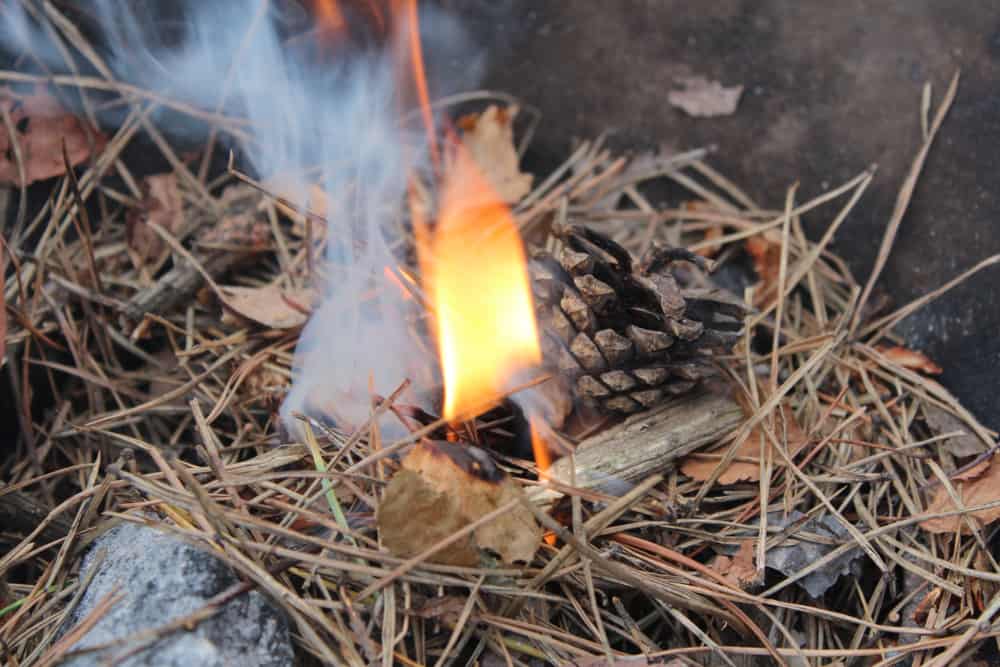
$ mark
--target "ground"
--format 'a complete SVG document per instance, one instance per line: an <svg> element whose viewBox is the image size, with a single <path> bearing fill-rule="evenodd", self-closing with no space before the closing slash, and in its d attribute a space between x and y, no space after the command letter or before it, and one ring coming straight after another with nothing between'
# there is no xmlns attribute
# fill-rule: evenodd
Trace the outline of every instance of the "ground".
<svg viewBox="0 0 1000 667"><path fill-rule="evenodd" d="M919 108L923 83L931 81L936 105L955 70L962 70L959 94L928 161L881 283L900 305L934 288L989 255L1000 252L1000 234L993 233L1000 218L1000 150L1000 11L986 1L943 2L939 0L806 2L714 0L709 4L672 0L509 0L440 0L468 17L478 40L489 50L484 87L510 91L545 114L534 145L541 156L564 156L573 137L590 138L607 131L611 145L625 149L664 145L675 150L717 145L712 163L764 205L781 208L789 184L800 182L800 200L846 181L872 163L878 163L878 175L836 239L835 247L863 283L872 264L899 187L921 142ZM908 338L945 368L941 380L986 424L1000 429L1000 406L994 397L1000 387L1000 295L995 288L1000 268L988 269L901 325ZM695 74L746 88L737 113L718 119L692 119L665 103L677 77ZM815 236L821 220L805 220Z"/></svg>

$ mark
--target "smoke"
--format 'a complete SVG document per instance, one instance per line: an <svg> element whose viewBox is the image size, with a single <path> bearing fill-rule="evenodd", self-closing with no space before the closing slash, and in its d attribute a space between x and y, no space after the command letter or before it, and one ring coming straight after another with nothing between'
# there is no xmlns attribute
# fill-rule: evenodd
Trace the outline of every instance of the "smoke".
<svg viewBox="0 0 1000 667"><path fill-rule="evenodd" d="M412 101L398 83L409 64L400 62L399 42L409 26L398 20L380 37L353 28L331 57L318 58L314 49L290 46L287 27L305 14L295 3L237 0L140 3L124 0L99 0L88 5L104 44L92 66L97 72L110 71L114 78L208 111L220 111L249 120L249 140L238 143L252 173L262 181L299 184L316 183L325 191L329 224L323 298L303 331L296 353L293 386L282 409L286 424L294 426L290 413L320 408L356 425L369 415L369 387L386 396L405 378L417 380L429 369L426 352L417 348L411 325L415 306L396 289L371 290L375 283L385 287L384 268L395 265L390 231L399 221L409 173L427 169L427 141L417 113L411 126L400 121ZM474 83L482 63L458 24L445 14L421 8L421 40L429 61L448 64L448 76L429 68L431 94L443 95ZM1 4L0 39L9 48L23 49L55 71L66 67L52 27L45 25L43 4L23 5L16 2ZM204 123L188 120L174 132L206 134ZM306 188L301 187L298 205L308 206Z"/></svg>

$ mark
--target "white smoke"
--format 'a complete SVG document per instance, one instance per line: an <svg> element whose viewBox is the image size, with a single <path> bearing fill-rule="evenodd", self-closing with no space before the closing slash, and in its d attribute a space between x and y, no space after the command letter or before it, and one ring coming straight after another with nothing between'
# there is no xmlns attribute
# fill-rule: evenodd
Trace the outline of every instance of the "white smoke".
<svg viewBox="0 0 1000 667"><path fill-rule="evenodd" d="M415 380L429 367L426 352L416 348L409 321L415 305L395 289L372 290L373 283L384 285L383 268L397 264L383 231L399 220L409 173L426 168L426 135L420 126L404 127L400 122L405 103L396 87L400 64L394 60L393 36L382 46L339 51L334 60L311 60L286 44L282 22L292 4L278 8L258 0L191 0L182 3L99 0L91 6L107 46L100 54L116 78L209 111L220 110L249 119L250 140L242 146L253 172L261 181L293 182L311 169L330 202L325 296L305 328L297 350L293 386L281 411L290 425L289 414L323 404L356 425L369 413L369 381L382 396L391 393L406 377ZM422 42L431 59L462 58L465 80L442 82L429 72L434 93L439 95L472 82L479 62L456 23L441 14L429 14L422 8ZM36 19L45 15L40 1L29 12L16 2L1 4L0 38L8 48L22 48L55 70L65 65L50 35Z"/></svg>

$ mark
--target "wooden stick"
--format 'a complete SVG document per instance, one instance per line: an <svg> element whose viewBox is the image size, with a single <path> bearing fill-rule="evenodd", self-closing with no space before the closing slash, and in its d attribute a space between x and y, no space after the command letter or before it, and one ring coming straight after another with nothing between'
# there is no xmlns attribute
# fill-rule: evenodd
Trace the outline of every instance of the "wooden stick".
<svg viewBox="0 0 1000 667"><path fill-rule="evenodd" d="M565 457L554 463L548 472L549 478L561 484L619 495L632 485L651 475L660 473L672 467L675 461L693 451L718 441L729 434L745 420L743 409L729 394L704 391L675 399L653 410L635 415L617 425L579 443L574 457ZM575 478L570 460L575 460Z"/></svg>

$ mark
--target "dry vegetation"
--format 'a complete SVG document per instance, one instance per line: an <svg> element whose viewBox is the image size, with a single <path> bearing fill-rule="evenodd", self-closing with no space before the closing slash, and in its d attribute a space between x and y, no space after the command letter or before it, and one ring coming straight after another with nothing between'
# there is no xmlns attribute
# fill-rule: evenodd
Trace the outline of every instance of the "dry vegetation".
<svg viewBox="0 0 1000 667"><path fill-rule="evenodd" d="M289 381L294 344L310 306L309 286L328 268L316 261L327 239L317 218L247 184L231 169L210 181L207 156L179 156L148 118L160 106L199 116L221 134L241 141L242 125L106 79L54 77L61 90L116 92L131 111L110 137L74 144L82 167L55 182L47 205L29 220L23 205L6 243L7 370L23 435L0 469L0 505L34 511L1 528L0 651L9 664L55 664L82 627L60 638L59 626L86 586L77 569L83 549L113 521L145 522L202 546L232 566L245 581L189 618L174 620L141 639L146 642L204 619L231 597L256 587L287 611L300 654L335 664L625 664L964 665L978 651L996 650L999 573L990 523L1000 516L1000 466L992 461L995 437L931 377L933 362L901 346L891 333L894 323L996 258L986 261L919 302L888 312L878 303L877 282L928 150L956 92L957 78L926 125L925 143L902 190L874 273L861 285L829 245L874 176L870 169L813 201L799 202L792 187L781 210L763 209L706 164L704 150L663 158L616 159L599 141L580 144L564 165L522 198L513 211L527 238L544 245L553 220L593 225L637 253L657 240L688 244L724 263L747 253L762 280L742 297L755 306L742 341L719 365L744 403L747 418L718 448L693 454L672 470L646 478L620 498L570 490L560 512L532 511L553 535L527 567L457 567L426 562L447 540L408 561L383 549L373 517L386 484L400 465L392 455L443 424L435 423L398 442L385 442L371 423L351 432L310 422L303 442L283 441L274 414ZM119 156L139 132L151 138L174 169L166 176L136 179ZM645 183L668 180L690 193L683 207L656 209L643 195ZM525 485L537 485L534 463L501 456L500 463ZM829 221L819 242L807 240L800 222L804 214ZM49 174L14 150L14 172ZM197 276L206 284L184 296L178 285ZM391 397L374 401L373 416L393 408ZM10 137L19 132L7 106L3 118ZM41 418L30 409L40 399L52 403ZM0 78L24 83L33 77L6 71ZM409 242L402 212L398 238Z"/></svg>

